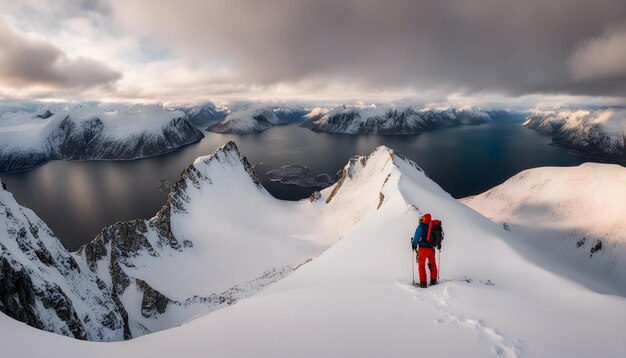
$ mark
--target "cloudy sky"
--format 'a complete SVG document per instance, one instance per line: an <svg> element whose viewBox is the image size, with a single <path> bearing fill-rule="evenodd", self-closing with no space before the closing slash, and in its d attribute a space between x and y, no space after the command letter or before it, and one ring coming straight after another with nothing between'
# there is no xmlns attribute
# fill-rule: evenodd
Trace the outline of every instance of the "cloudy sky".
<svg viewBox="0 0 626 358"><path fill-rule="evenodd" d="M269 0L265 1L119 0L0 0L0 99L7 101L34 100L115 101L182 103L208 100L227 101L233 100L390 101L508 103L543 103L626 104L626 3L622 0L515 0Z"/></svg>

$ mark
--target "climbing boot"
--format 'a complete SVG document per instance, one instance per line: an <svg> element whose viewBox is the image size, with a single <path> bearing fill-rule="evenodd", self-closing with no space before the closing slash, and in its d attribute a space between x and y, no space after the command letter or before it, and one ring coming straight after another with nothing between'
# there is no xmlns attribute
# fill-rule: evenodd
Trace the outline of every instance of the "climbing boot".
<svg viewBox="0 0 626 358"><path fill-rule="evenodd" d="M427 288L427 283L425 282L420 282L419 287L422 288Z"/></svg>
<svg viewBox="0 0 626 358"><path fill-rule="evenodd" d="M435 279L431 279L430 283L431 287L432 285L436 285L437 284L437 280Z"/></svg>

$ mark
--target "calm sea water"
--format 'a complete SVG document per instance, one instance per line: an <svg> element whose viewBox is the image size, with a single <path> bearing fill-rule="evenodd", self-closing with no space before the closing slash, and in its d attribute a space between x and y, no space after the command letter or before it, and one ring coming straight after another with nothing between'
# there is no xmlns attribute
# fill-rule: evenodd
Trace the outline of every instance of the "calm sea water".
<svg viewBox="0 0 626 358"><path fill-rule="evenodd" d="M32 209L48 224L63 243L72 251L92 240L102 228L117 221L151 217L164 203L168 191L159 191L161 180L176 181L181 171L197 157L209 154L229 140L235 141L242 152L256 168L266 188L277 198L295 200L307 197L316 189L270 182L263 173L284 165L306 165L316 174L327 173L333 175L342 168L350 157L357 154L370 154L377 146L385 145L408 156L420 165L438 184L457 198L478 194L500 183L524 169L542 166L574 166L588 160L568 153L567 149L549 145L551 138L521 126L522 116L509 116L484 125L446 128L414 136L354 136L315 133L296 124L272 128L260 134L248 135L222 135L208 132L202 141L166 155L134 161L95 161L81 162L55 161L26 172L0 175L19 203Z"/></svg>

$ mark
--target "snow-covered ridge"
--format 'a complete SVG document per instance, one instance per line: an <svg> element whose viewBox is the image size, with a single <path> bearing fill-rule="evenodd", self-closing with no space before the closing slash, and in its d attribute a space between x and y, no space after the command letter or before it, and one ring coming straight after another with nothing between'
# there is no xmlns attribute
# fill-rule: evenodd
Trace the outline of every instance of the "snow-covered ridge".
<svg viewBox="0 0 626 358"><path fill-rule="evenodd" d="M22 112L4 113L0 119L0 172L24 170L56 159L75 160L90 160L94 159L113 160L123 160L136 159L165 153L200 140L204 135L192 125L182 111L170 111L158 106L137 105L129 107L119 106L109 108L98 106L79 105L71 108L47 109L32 113Z"/></svg>
<svg viewBox="0 0 626 358"><path fill-rule="evenodd" d="M28 319L12 312L30 308L29 302L21 303L24 308L0 309L22 321L57 333L85 339L105 340L135 337L173 327L249 296L289 274L303 263L318 255L378 208L381 202L380 189L385 181L385 172L390 163L390 155L382 149L367 157L358 157L350 161L342 173L342 187L331 188L317 194L321 201L284 202L273 198L262 186L252 167L232 141L211 155L199 158L182 172L180 179L172 188L162 209L152 219L121 222L106 228L90 243L82 247L74 254L68 253L55 237L48 238L62 255L79 267L86 280L94 280L101 291L95 298L86 293L65 304L81 318L88 311L101 312L93 306L92 300L110 301L116 304L117 313L122 317L123 336L99 333L112 324L88 319L92 326L85 328L82 335L70 334L60 323L49 327L38 325L38 310ZM27 295L40 292L43 301L52 299L29 285ZM7 229L7 240L19 240L12 229ZM58 277L47 277L44 270L41 280L56 282ZM2 253L10 259L15 247ZM80 287L81 278L75 278L72 284ZM54 269L67 270L54 262ZM41 245L36 236L33 245ZM29 272L25 274L29 278L37 274Z"/></svg>
<svg viewBox="0 0 626 358"><path fill-rule="evenodd" d="M274 200L255 180L255 174L231 142L211 156L198 158L184 173L168 199L170 213L160 213L152 220L112 227L108 243L93 246L93 257L84 261L109 288L118 269L130 282L118 297L128 311L130 330L173 328L125 342L95 345L49 334L21 325L0 314L3 352L10 356L38 357L52 350L70 358L94 354L102 357L140 355L155 357L185 356L256 357L295 356L308 357L381 356L414 357L417 348L426 356L585 357L599 354L604 357L624 357L626 344L622 338L626 325L626 298L604 294L580 284L579 277L561 274L558 262L535 260L546 248L536 245L518 245L520 237L455 200L424 174L415 163L385 147L378 147L371 155L353 157L340 173L336 184L299 203ZM420 215L427 211L443 221L446 236L440 261L441 283L422 290L410 285L415 257L408 243ZM211 302L228 305L233 297L238 303L217 311ZM38 345L23 345L25 339L37 341ZM169 215L169 223L155 218ZM89 255L86 249L76 261Z"/></svg>
<svg viewBox="0 0 626 358"><path fill-rule="evenodd" d="M561 261L566 268L565 272L597 290L610 293L626 295L626 199L626 169L618 165L586 163L576 167L551 167L530 169L519 173L502 184L484 193L465 200L467 205L494 221L501 224L521 241L542 248L542 259Z"/></svg>
<svg viewBox="0 0 626 358"><path fill-rule="evenodd" d="M71 255L62 245L47 226L30 210L20 206L9 192L0 188L0 311L13 318L40 329L84 340L102 341L121 340L131 338L125 311L116 295L111 293L100 279L82 262Z"/></svg>
<svg viewBox="0 0 626 358"><path fill-rule="evenodd" d="M390 160L389 154L380 150L369 156L351 160L344 170L350 179L342 178L343 188L330 188L317 195L327 204L333 196L332 205L321 205L318 201L284 202L273 198L262 186L254 170L232 141L209 156L201 157L181 173L181 178L171 189L165 206L151 220L136 220L117 224L104 229L96 239L79 250L76 257L84 261L120 299L128 314L130 328L134 337L176 326L193 317L207 313L251 294L245 287L256 290L281 278L334 243L345 233L380 206L380 190L385 178L379 173ZM373 172L380 180L370 178Z"/></svg>
<svg viewBox="0 0 626 358"><path fill-rule="evenodd" d="M609 109L587 110L536 110L529 116L524 124L530 128L552 135L554 143L575 149L585 154L597 157L626 160L626 108L610 108Z"/></svg>
<svg viewBox="0 0 626 358"><path fill-rule="evenodd" d="M579 278L560 274L558 262L535 260L546 248L538 245L520 245L514 228L509 232L453 198L423 173L416 164L383 146L370 155L353 158L340 173L338 183L307 200L291 203L271 199L240 163L232 150L218 151L212 159L204 157L195 162L178 195L181 206L170 218L171 229L179 243L189 240L194 244L179 250L158 251L158 259L138 249L120 266L126 275L139 279L137 287L129 286L121 296L122 302L155 306L146 322L179 317L182 299L175 292L190 293L201 289L207 292L245 292L277 277L287 276L246 300L209 314L200 311L181 326L130 341L98 346L36 331L0 315L0 331L3 335L3 352L9 355L35 357L52 350L70 358L93 354L103 357L137 355L156 357L184 356L257 357L293 356L306 357L382 356L413 357L417 348L425 356L503 357L585 357L590 356L623 357L626 350L623 333L626 328L626 298L602 293L580 284ZM443 222L446 237L440 261L441 283L423 290L410 286L414 259L408 242L420 215L428 211ZM295 270L292 264L317 251L320 255ZM24 339L37 340L37 345L20 344ZM152 237L152 248L159 242ZM273 264L274 270L262 269Z"/></svg>
<svg viewBox="0 0 626 358"><path fill-rule="evenodd" d="M228 109L228 114L220 121L208 127L207 130L218 133L228 133L239 134L258 133L277 125L287 124L293 121L298 120L306 113L303 107L296 105L278 105L256 104L247 104L243 105L235 105Z"/></svg>
<svg viewBox="0 0 626 358"><path fill-rule="evenodd" d="M307 115L308 121L302 125L314 131L321 132L349 134L385 134L389 135L406 134L415 134L442 127L464 124L479 124L491 121L499 112L488 109L468 107L452 108L416 108L409 106L398 107L392 106L363 107L355 106L343 106L331 109L321 108L316 108Z"/></svg>

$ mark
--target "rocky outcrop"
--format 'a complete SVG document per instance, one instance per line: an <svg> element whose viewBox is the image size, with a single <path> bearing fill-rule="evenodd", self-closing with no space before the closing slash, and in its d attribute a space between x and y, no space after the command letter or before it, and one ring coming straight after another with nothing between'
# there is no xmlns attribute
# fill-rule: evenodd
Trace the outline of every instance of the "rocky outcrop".
<svg viewBox="0 0 626 358"><path fill-rule="evenodd" d="M139 312L142 318L157 319L166 312L169 306L184 307L199 305L203 306L205 310L225 302L218 293L210 296L195 296L184 299L171 298L153 287L155 282L143 277L135 276L134 272L144 264L146 260L175 257L193 249L194 243L183 236L174 232L171 221L174 216L187 214L191 189L199 189L212 184L212 180L208 174L198 169L209 163L227 166L241 166L256 187L263 188L253 168L244 156L242 156L234 142L229 142L210 156L205 157L201 164L195 163L184 169L179 179L171 188L164 206L150 220L134 220L117 223L104 229L94 240L77 251L77 256L84 261L91 271L100 275L101 279L109 284L108 289L114 294L121 297L131 291L138 290L142 298L140 307L126 306L126 312ZM151 331L130 315L130 326L141 326L145 333Z"/></svg>
<svg viewBox="0 0 626 358"><path fill-rule="evenodd" d="M144 317L148 318L157 316L157 315L165 313L167 307L172 301L164 295L153 288L144 281L139 279L136 279L137 286L143 293L141 305L141 312Z"/></svg>
<svg viewBox="0 0 626 358"><path fill-rule="evenodd" d="M129 339L130 335L126 314L120 302L115 299L104 283L86 267L82 267L75 259L60 243L49 228L29 210L18 205L10 193L0 189L0 311L8 316L37 328L83 340L107 341Z"/></svg>

